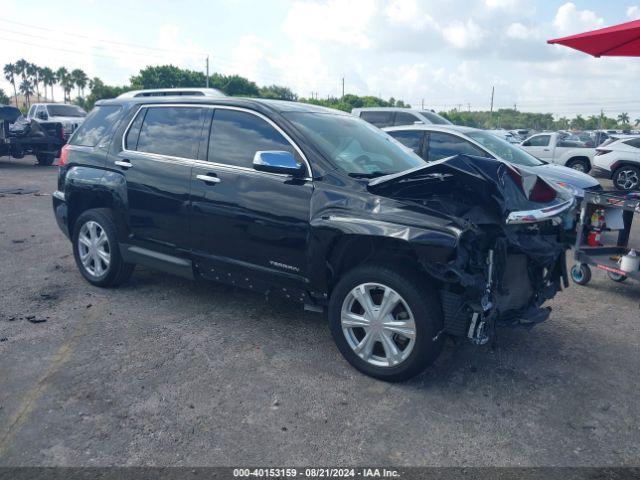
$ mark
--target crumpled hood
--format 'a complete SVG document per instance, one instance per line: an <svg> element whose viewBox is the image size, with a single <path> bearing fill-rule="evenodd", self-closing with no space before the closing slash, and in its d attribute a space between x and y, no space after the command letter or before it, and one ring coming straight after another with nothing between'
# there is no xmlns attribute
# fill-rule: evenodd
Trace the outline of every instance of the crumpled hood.
<svg viewBox="0 0 640 480"><path fill-rule="evenodd" d="M475 210L476 216L481 210L485 216L494 213L505 219L511 212L535 210L553 207L573 200L573 192L548 182L529 170L521 170L504 162L488 158L464 155L457 155L402 172L373 179L368 184L368 190L375 194L399 200L421 200L427 202L435 197L439 199L439 203L444 207L451 202L466 206L467 211ZM465 214L460 216L468 218Z"/></svg>
<svg viewBox="0 0 640 480"><path fill-rule="evenodd" d="M599 182L593 177L585 173L564 166L553 164L545 164L534 167L523 167L520 169L530 171L551 180L558 182L564 182L578 189L582 190L599 185Z"/></svg>

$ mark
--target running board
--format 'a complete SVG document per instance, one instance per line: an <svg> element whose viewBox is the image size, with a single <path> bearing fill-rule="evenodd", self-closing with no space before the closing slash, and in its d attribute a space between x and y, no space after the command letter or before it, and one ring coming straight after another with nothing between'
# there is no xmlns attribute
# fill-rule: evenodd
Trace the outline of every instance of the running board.
<svg viewBox="0 0 640 480"><path fill-rule="evenodd" d="M186 278L194 280L193 267L191 260L170 255L144 248L121 243L119 245L122 256L125 262L143 265L155 269Z"/></svg>

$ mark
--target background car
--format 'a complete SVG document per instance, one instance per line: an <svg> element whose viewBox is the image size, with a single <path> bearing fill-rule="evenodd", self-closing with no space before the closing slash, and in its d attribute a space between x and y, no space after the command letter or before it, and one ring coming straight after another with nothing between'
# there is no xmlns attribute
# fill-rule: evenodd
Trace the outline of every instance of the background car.
<svg viewBox="0 0 640 480"><path fill-rule="evenodd" d="M403 125L424 124L432 124L453 125L450 121L434 112L427 110L416 110L404 108L382 107L376 107L374 108L354 108L351 113L372 124L380 128Z"/></svg>
<svg viewBox="0 0 640 480"><path fill-rule="evenodd" d="M611 178L615 187L622 190L635 190L640 189L640 137L634 136L608 140L596 149L596 153L594 159L594 168L597 173L604 174L607 178Z"/></svg>
<svg viewBox="0 0 640 480"><path fill-rule="evenodd" d="M57 122L63 125L64 138L67 142L69 138L82 123L87 115L86 111L77 105L53 103L36 103L31 105L27 115L27 120L34 120L39 123L46 122Z"/></svg>
<svg viewBox="0 0 640 480"><path fill-rule="evenodd" d="M563 166L551 164L540 160L518 147L494 135L487 131L469 127L450 125L413 125L415 126L395 127L384 129L387 133L422 157L425 161L429 162L455 155L464 154L500 159L555 182L563 186L569 185L576 189L578 194L585 190L602 190L598 181L589 175Z"/></svg>
<svg viewBox="0 0 640 480"><path fill-rule="evenodd" d="M595 149L588 147L582 142L569 140L566 138L571 134L560 131L555 133L542 133L531 136L520 144L522 148L534 156L544 161L561 165L583 172L587 173L591 170L593 158L595 155Z"/></svg>

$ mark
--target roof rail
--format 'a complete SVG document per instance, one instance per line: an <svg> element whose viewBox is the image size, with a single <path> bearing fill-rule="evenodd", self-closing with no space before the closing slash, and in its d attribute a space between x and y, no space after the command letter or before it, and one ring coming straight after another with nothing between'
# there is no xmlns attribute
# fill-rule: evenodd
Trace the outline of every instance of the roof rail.
<svg viewBox="0 0 640 480"><path fill-rule="evenodd" d="M199 96L219 98L226 97L224 93L219 90L211 88L194 88L191 87L187 88L170 88L152 89L134 90L123 93L116 98L156 97L157 96Z"/></svg>

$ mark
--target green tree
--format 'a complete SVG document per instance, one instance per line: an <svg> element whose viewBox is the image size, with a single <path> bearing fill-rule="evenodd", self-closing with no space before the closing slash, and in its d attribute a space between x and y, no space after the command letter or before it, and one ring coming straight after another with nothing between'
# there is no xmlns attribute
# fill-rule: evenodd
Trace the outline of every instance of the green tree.
<svg viewBox="0 0 640 480"><path fill-rule="evenodd" d="M53 87L56 82L56 78L55 74L51 68L47 67L42 67L40 74L43 84L45 87L45 98L46 96L46 87L49 86L51 90L51 100L53 103L54 99Z"/></svg>
<svg viewBox="0 0 640 480"><path fill-rule="evenodd" d="M16 82L15 78L16 74L16 68L15 64L9 63L5 65L3 70L5 78L12 86L14 91L14 96L15 106L18 107L17 94Z"/></svg>
<svg viewBox="0 0 640 480"><path fill-rule="evenodd" d="M91 92L86 98L77 99L77 103L88 111L92 109L96 101L103 99L113 98L133 88L121 86L123 87L105 85L103 81L98 77L94 77L88 81L88 85Z"/></svg>
<svg viewBox="0 0 640 480"><path fill-rule="evenodd" d="M87 85L88 79L87 75L83 70L79 69L74 69L70 75L73 82L78 89L78 97L84 97L84 90Z"/></svg>
<svg viewBox="0 0 640 480"><path fill-rule="evenodd" d="M29 79L25 78L21 83L19 88L21 93L23 94L26 100L27 108L29 108L31 104L30 103L30 99L34 92L33 87Z"/></svg>
<svg viewBox="0 0 640 480"><path fill-rule="evenodd" d="M69 73L65 66L58 68L55 73L58 84L62 87L63 91L63 102L66 103L67 99L67 91L66 87L69 81Z"/></svg>
<svg viewBox="0 0 640 480"><path fill-rule="evenodd" d="M259 95L261 98L276 99L291 101L296 101L299 97L294 93L287 87L280 86L274 85L267 86L259 88Z"/></svg>
<svg viewBox="0 0 640 480"><path fill-rule="evenodd" d="M617 118L620 123L623 124L628 124L629 122L629 114L625 112L623 112L619 114Z"/></svg>
<svg viewBox="0 0 640 480"><path fill-rule="evenodd" d="M8 105L10 101L10 99L5 93L3 89L0 89L0 105Z"/></svg>

